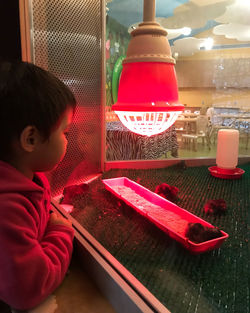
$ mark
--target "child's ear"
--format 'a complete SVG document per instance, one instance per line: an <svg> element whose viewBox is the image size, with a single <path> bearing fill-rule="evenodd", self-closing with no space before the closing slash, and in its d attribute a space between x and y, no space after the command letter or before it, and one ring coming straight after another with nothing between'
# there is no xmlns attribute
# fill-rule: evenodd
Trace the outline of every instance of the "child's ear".
<svg viewBox="0 0 250 313"><path fill-rule="evenodd" d="M38 134L36 127L32 126L28 125L30 126L25 127L22 132L20 136L20 143L22 148L27 152L33 152L35 148L35 146L37 142L37 132Z"/></svg>

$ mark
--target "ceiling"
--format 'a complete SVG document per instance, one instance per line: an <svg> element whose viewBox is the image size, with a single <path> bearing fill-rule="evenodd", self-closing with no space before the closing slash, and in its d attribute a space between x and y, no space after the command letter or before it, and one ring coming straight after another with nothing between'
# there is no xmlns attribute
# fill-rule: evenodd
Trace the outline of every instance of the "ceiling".
<svg viewBox="0 0 250 313"><path fill-rule="evenodd" d="M166 28L169 34L168 37L173 54L177 52L179 56L189 56L203 49L233 48L250 47L250 0L156 0L156 21L160 23L162 27ZM131 32L131 25L136 26L143 18L143 0L107 0L108 15L130 30ZM190 29L188 36L183 30L184 27Z"/></svg>

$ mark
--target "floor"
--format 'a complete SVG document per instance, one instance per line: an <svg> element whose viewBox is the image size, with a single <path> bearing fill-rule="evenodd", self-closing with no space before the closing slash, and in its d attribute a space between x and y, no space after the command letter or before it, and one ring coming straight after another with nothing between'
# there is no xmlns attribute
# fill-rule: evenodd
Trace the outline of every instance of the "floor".
<svg viewBox="0 0 250 313"><path fill-rule="evenodd" d="M40 305L32 310L26 311L22 311L19 313L115 313L115 311L108 301L99 290L78 261L76 257L73 257L68 273L63 282L55 292L50 296ZM11 313L10 308L0 301L0 313Z"/></svg>

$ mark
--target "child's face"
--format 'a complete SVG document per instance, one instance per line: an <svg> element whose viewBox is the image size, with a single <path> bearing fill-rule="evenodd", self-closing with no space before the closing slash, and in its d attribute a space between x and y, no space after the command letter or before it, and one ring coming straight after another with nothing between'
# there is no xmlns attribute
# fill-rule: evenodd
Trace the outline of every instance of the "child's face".
<svg viewBox="0 0 250 313"><path fill-rule="evenodd" d="M48 140L44 142L40 143L39 149L36 151L38 159L36 171L49 171L53 169L63 158L66 152L68 142L66 136L73 117L73 111L70 107L64 114L57 128L53 130Z"/></svg>

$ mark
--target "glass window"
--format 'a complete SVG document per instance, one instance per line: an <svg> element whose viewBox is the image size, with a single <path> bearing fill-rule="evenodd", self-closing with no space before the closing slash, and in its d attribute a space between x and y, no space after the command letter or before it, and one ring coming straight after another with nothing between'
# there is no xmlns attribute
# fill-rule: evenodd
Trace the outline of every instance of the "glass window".
<svg viewBox="0 0 250 313"><path fill-rule="evenodd" d="M130 38L130 32L143 20L143 1L127 0L113 0L107 2L106 35L106 91L107 161L134 159L164 159L177 158L216 157L217 139L218 129L238 129L240 134L239 155L250 155L249 133L250 125L250 46L249 15L250 5L249 1L239 0L208 0L204 1L196 0L185 1L175 0L156 0L156 21L167 30L172 54L176 61L176 69L179 91L179 100L186 108L171 128L161 134L149 137L134 134L127 130L121 123L111 107L117 100L117 95L122 64Z"/></svg>

